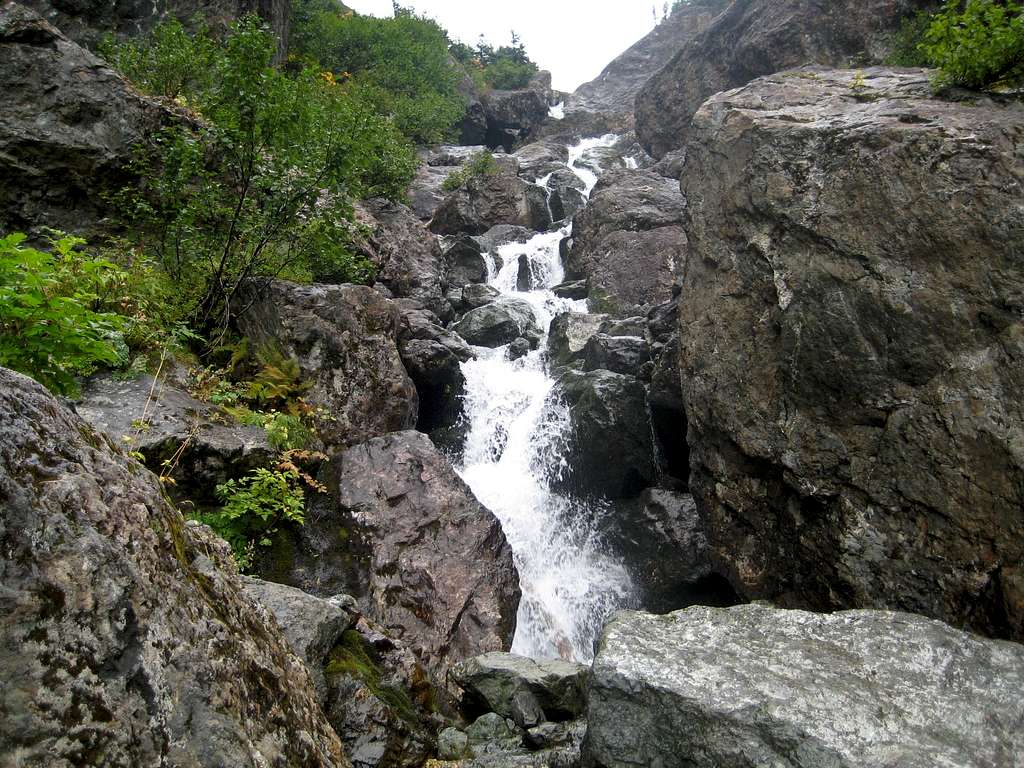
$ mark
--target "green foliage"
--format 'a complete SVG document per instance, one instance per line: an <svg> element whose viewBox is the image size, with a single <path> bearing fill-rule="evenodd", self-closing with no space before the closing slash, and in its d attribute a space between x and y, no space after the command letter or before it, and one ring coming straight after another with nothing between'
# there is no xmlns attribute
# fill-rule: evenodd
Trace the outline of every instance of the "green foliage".
<svg viewBox="0 0 1024 768"><path fill-rule="evenodd" d="M211 87L216 64L216 47L203 24L197 22L198 34L190 35L179 22L173 20L157 25L147 40L118 44L112 36L108 36L100 43L99 53L145 92L169 98L206 91Z"/></svg>
<svg viewBox="0 0 1024 768"><path fill-rule="evenodd" d="M179 290L178 302L191 308L193 327L212 334L227 327L233 301L242 282L254 276L322 277L365 282L372 277L372 266L350 250L351 199L366 196L399 197L416 169L412 149L392 124L331 80L308 68L289 75L270 66L276 45L257 17L247 17L238 22L222 44L204 43L211 55L196 63L207 71L179 77L183 99L206 119L207 127L201 134L181 127L153 137L151 147L137 159L135 169L147 183L141 193L129 190L122 204ZM150 41L133 45L153 55L128 57L152 67L166 58L178 59L172 45L189 37L163 34L159 26ZM135 71L142 86L151 80Z"/></svg>
<svg viewBox="0 0 1024 768"><path fill-rule="evenodd" d="M104 294L110 286L124 279L124 273L112 262L90 256L79 248L85 241L66 237L55 240L51 251L47 252L24 245L25 235L16 233L0 238L0 364L33 377L58 394L75 394L79 389L76 376L90 373L102 364L115 365L126 361L128 352L124 336L130 325L125 317L102 309Z"/></svg>
<svg viewBox="0 0 1024 768"><path fill-rule="evenodd" d="M215 488L216 497L224 503L220 509L202 514L198 517L229 543L240 568L244 570L251 566L256 547L270 547L271 538L281 524L288 523L300 525L304 523L305 497L299 472L258 468L239 480L229 480Z"/></svg>
<svg viewBox="0 0 1024 768"><path fill-rule="evenodd" d="M891 44L893 48L886 62L891 66L912 67L929 67L931 62L920 46L925 34L932 22L932 14L924 11L920 11L905 18L900 27L894 35Z"/></svg>
<svg viewBox="0 0 1024 768"><path fill-rule="evenodd" d="M528 56L524 45L513 31L511 44L495 48L482 39L475 48L462 43L454 43L449 50L453 58L462 63L473 78L480 90L494 89L508 90L526 87L532 78L538 71L538 67Z"/></svg>
<svg viewBox="0 0 1024 768"><path fill-rule="evenodd" d="M344 675L361 681L373 695L385 703L397 714L408 722L419 725L417 711L408 692L397 686L383 684L381 670L372 657L372 648L356 630L347 630L342 635L338 643L331 652L325 671L328 676Z"/></svg>
<svg viewBox="0 0 1024 768"><path fill-rule="evenodd" d="M482 151L475 154L457 170L452 172L447 176L442 184L442 191L451 192L462 187L473 178L496 174L499 170L499 166L493 154L487 151Z"/></svg>
<svg viewBox="0 0 1024 768"><path fill-rule="evenodd" d="M930 63L940 69L939 85L957 85L974 89L1012 89L1024 86L1024 13L1021 5L1013 0L948 0L942 11L936 14L926 32L921 48Z"/></svg>
<svg viewBox="0 0 1024 768"><path fill-rule="evenodd" d="M340 11L330 0L301 0L293 4L291 43L294 59L314 62L326 69L356 98L379 114L390 117L405 136L418 143L435 143L446 138L465 111L465 101L458 91L459 76L448 55L447 33L434 21L396 5L394 18L377 18Z"/></svg>

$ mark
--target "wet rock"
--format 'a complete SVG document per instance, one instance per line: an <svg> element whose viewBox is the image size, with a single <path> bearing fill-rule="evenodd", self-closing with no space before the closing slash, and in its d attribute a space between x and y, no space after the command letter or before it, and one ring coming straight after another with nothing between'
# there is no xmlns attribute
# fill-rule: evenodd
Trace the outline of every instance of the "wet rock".
<svg viewBox="0 0 1024 768"><path fill-rule="evenodd" d="M531 343L528 339L520 337L513 341L509 346L506 354L508 359L513 361L521 358L527 355L531 350Z"/></svg>
<svg viewBox="0 0 1024 768"><path fill-rule="evenodd" d="M477 500L425 434L408 431L386 435L352 447L335 457L320 477L330 492L312 500L303 527L280 533L272 549L257 565L262 577L296 586L315 595L350 594L356 597L363 613L405 644L429 672L443 678L448 665L487 651L509 648L519 599L518 581L509 548L497 520Z"/></svg>
<svg viewBox="0 0 1024 768"><path fill-rule="evenodd" d="M245 595L227 546L203 526L188 523L165 501L158 480L58 402L35 381L0 368L0 485L3 591L0 601L0 702L0 763L7 765L101 764L154 765L170 760L182 765L221 767L227 754L240 764L347 766L339 741L320 711L311 679L268 614Z"/></svg>
<svg viewBox="0 0 1024 768"><path fill-rule="evenodd" d="M420 405L416 429L429 434L438 429L444 429L454 426L461 418L461 401L465 387L465 379L461 369L459 357L440 341L431 339L410 339L400 344L399 348L403 364L415 384Z"/></svg>
<svg viewBox="0 0 1024 768"><path fill-rule="evenodd" d="M530 259L528 255L524 254L520 254L518 258L518 267L516 287L516 291L525 292L531 290L533 283L533 278Z"/></svg>
<svg viewBox="0 0 1024 768"><path fill-rule="evenodd" d="M586 666L560 660L538 660L507 653L488 653L460 663L451 672L452 678L464 692L462 706L469 716L482 712L494 712L504 717L513 718L517 696L525 692L534 699L548 719L560 721L580 717L585 707L585 692L589 671Z"/></svg>
<svg viewBox="0 0 1024 768"><path fill-rule="evenodd" d="M502 148L509 153L514 146L528 140L548 117L550 97L550 74L546 84L538 78L525 89L509 91L495 90L481 96L481 102L487 123L487 132L486 143L492 148Z"/></svg>
<svg viewBox="0 0 1024 768"><path fill-rule="evenodd" d="M447 309L444 298L448 283L446 276L448 265L435 236L424 226L411 209L401 204L379 198L359 202L360 220L373 227L371 260L377 267L376 283L386 287L393 297L415 299L436 313L444 315Z"/></svg>
<svg viewBox="0 0 1024 768"><path fill-rule="evenodd" d="M520 174L529 179L537 179L550 172L550 169L564 165L568 160L568 150L564 143L551 140L534 142L519 148L514 154L519 162Z"/></svg>
<svg viewBox="0 0 1024 768"><path fill-rule="evenodd" d="M527 691L520 691L513 696L511 704L511 718L518 728L525 730L544 722L545 716L543 711L533 694Z"/></svg>
<svg viewBox="0 0 1024 768"><path fill-rule="evenodd" d="M916 9L936 8L929 0L837 0L824 5L817 0L747 0L730 4L692 43L681 48L666 66L649 79L636 97L636 132L645 149L656 158L684 146L690 137L690 120L708 97L746 84L757 77L808 64L855 68L880 63L888 56L893 36L905 17Z"/></svg>
<svg viewBox="0 0 1024 768"><path fill-rule="evenodd" d="M594 666L589 702L585 762L603 766L672 765L683 755L694 767L727 768L755 765L871 767L887 764L925 768L941 765L999 765L1024 751L1024 735L1018 726L1024 711L1020 688L1024 681L1024 646L985 640L915 615L874 611L851 611L825 615L747 605L728 609L692 608L662 617L623 611L606 624Z"/></svg>
<svg viewBox="0 0 1024 768"><path fill-rule="evenodd" d="M673 335L678 333L678 301L675 295L672 299L652 307L647 314L647 326L648 332L653 340L660 343L667 343Z"/></svg>
<svg viewBox="0 0 1024 768"><path fill-rule="evenodd" d="M531 345L536 346L541 336L534 311L530 304L524 300L512 298L500 298L487 305L471 310L453 326L453 330L471 344L493 348L505 345L520 337L530 339Z"/></svg>
<svg viewBox="0 0 1024 768"><path fill-rule="evenodd" d="M673 11L647 35L609 63L595 79L578 87L567 102L569 109L584 109L602 113L620 114L628 117L631 125L636 96L645 82L654 75L679 51L706 27L721 9L728 4L725 0L684 5Z"/></svg>
<svg viewBox="0 0 1024 768"><path fill-rule="evenodd" d="M608 319L608 315L571 312L557 314L551 324L548 341L548 351L554 365L565 365L575 360L583 360L583 351L588 340L599 331L603 323Z"/></svg>
<svg viewBox="0 0 1024 768"><path fill-rule="evenodd" d="M312 385L304 396L309 403L325 410L317 431L328 446L342 446L365 440L373 436L413 427L417 422L418 402L415 386L404 369L396 343L398 312L395 304L368 287L351 285L299 285L275 280L247 285L238 300L238 306L246 309L237 318L238 331L250 338L256 348L265 345L277 346L283 353L298 360L304 380Z"/></svg>
<svg viewBox="0 0 1024 768"><path fill-rule="evenodd" d="M546 750L561 746L575 745L577 751L584 737L586 729L586 720L574 720L567 722L545 722L529 729L524 736L524 745L533 750Z"/></svg>
<svg viewBox="0 0 1024 768"><path fill-rule="evenodd" d="M124 78L23 5L9 2L0 7L0 84L5 97L0 126L0 218L0 231L36 232L45 227L89 235L101 229L100 220L113 212L104 193L117 191L136 180L128 168L136 145L167 126L187 124L187 120L156 100L143 97ZM55 11L55 7L40 3L39 11ZM63 22L63 14L50 13Z"/></svg>
<svg viewBox="0 0 1024 768"><path fill-rule="evenodd" d="M269 611L273 616L294 653L304 662L312 677L320 704L326 704L327 691L324 670L328 656L343 633L355 623L356 617L349 612L354 608L355 602L351 597L343 595L327 599L315 597L295 588L250 577L241 577L246 594Z"/></svg>
<svg viewBox="0 0 1024 768"><path fill-rule="evenodd" d="M465 733L449 726L439 734L438 741L438 756L439 760L450 761L458 760L467 755L468 749L468 738Z"/></svg>
<svg viewBox="0 0 1024 768"><path fill-rule="evenodd" d="M485 283L488 277L488 269L482 248L476 240L468 235L460 234L455 237L445 250L444 254L448 267L448 280L451 285L458 286Z"/></svg>
<svg viewBox="0 0 1024 768"><path fill-rule="evenodd" d="M475 309L493 303L501 296L500 291L492 286L483 284L478 285L469 285L463 290L462 301L462 309Z"/></svg>
<svg viewBox="0 0 1024 768"><path fill-rule="evenodd" d="M568 255L567 267L570 278L587 278L591 308L622 313L671 299L673 285L679 277L686 258L686 236L682 226L685 203L676 183L650 171L613 171L604 175L598 183L586 208L574 218L573 243Z"/></svg>
<svg viewBox="0 0 1024 768"><path fill-rule="evenodd" d="M553 293L560 298L575 300L585 299L587 296L586 280L574 280L564 282L552 288Z"/></svg>
<svg viewBox="0 0 1024 768"><path fill-rule="evenodd" d="M654 355L654 360L649 374L648 403L662 471L686 486L690 472L690 451L687 439L687 417L682 395L682 382L680 370L680 352L678 335L673 335Z"/></svg>
<svg viewBox="0 0 1024 768"><path fill-rule="evenodd" d="M551 223L545 192L538 187L519 178L514 167L502 165L496 173L473 176L462 186L448 195L436 212L430 224L430 230L438 234L451 234L464 233L472 235L481 235L494 226L503 224L520 226L539 231L545 230Z"/></svg>
<svg viewBox="0 0 1024 768"><path fill-rule="evenodd" d="M692 603L701 581L712 573L710 550L693 496L662 489L644 490L638 499L618 505L615 514L602 520L602 532L611 548L627 564L636 583L643 593L642 606L656 614L677 609Z"/></svg>
<svg viewBox="0 0 1024 768"><path fill-rule="evenodd" d="M987 102L963 103L932 99L927 71L866 69L859 73L812 68L772 76L711 99L695 119L683 182L688 200L692 255L679 304L683 394L689 423L691 489L707 518L716 560L743 596L816 609L880 606L920 613L1000 636L1024 639L1024 626L1008 623L1002 570L1024 558L1024 461L1017 437L1024 428L1024 368L1020 343L1024 329L1024 268L1021 263L1020 198L1024 108Z"/></svg>
<svg viewBox="0 0 1024 768"><path fill-rule="evenodd" d="M578 496L616 499L634 496L654 481L656 475L654 453L644 387L636 378L604 370L585 372L565 371L556 382L555 393L567 401L570 408L570 429L565 441L566 470L555 486Z"/></svg>
<svg viewBox="0 0 1024 768"><path fill-rule="evenodd" d="M354 768L419 768L435 749L432 733L436 732L439 719L435 713L439 700L439 691L412 651L363 616L350 630L345 631L331 652L325 671L329 691L325 709L330 723L342 739Z"/></svg>
<svg viewBox="0 0 1024 768"><path fill-rule="evenodd" d="M466 735L470 744L484 744L492 742L499 742L515 738L512 730L507 724L505 718L498 714L492 712L479 716L466 730Z"/></svg>
<svg viewBox="0 0 1024 768"><path fill-rule="evenodd" d="M588 340L583 350L584 370L589 371L601 369L634 376L638 375L641 367L650 360L650 347L644 339L636 336L613 336L598 332Z"/></svg>
<svg viewBox="0 0 1024 768"><path fill-rule="evenodd" d="M656 173L670 179L679 180L685 168L685 160L686 156L685 147L667 152L657 163L652 166L651 170Z"/></svg>
<svg viewBox="0 0 1024 768"><path fill-rule="evenodd" d="M406 191L410 207L418 218L422 221L429 222L445 199L448 193L443 188L445 180L454 172L458 170L458 166L434 166L427 163L421 163L418 168Z"/></svg>
<svg viewBox="0 0 1024 768"><path fill-rule="evenodd" d="M601 333L613 337L626 337L630 336L645 339L648 329L646 318L637 316L620 319L609 318L602 326Z"/></svg>
<svg viewBox="0 0 1024 768"><path fill-rule="evenodd" d="M499 247L513 242L526 243L536 234L533 230L523 226L502 224L490 228L485 233L473 237L480 245L484 252L494 255Z"/></svg>
<svg viewBox="0 0 1024 768"><path fill-rule="evenodd" d="M177 369L170 375L165 375L156 383L151 375L125 381L108 374L95 375L86 381L75 410L82 418L117 444L142 454L146 466L157 473L168 472L175 484L167 488L175 499L215 504L214 488L227 480L239 477L256 468L267 466L279 452L269 444L266 431L260 426L232 424L233 420L214 406L198 401L184 389L185 371ZM169 471L165 463L174 459L175 468Z"/></svg>

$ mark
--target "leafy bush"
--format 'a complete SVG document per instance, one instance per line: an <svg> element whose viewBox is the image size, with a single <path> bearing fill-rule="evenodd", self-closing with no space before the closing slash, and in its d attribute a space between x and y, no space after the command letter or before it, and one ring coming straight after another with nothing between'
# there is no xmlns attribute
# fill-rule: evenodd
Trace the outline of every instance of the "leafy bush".
<svg viewBox="0 0 1024 768"><path fill-rule="evenodd" d="M220 509L200 515L200 520L209 526L228 542L241 569L245 570L251 566L256 547L270 547L271 538L281 524L290 523L300 525L304 524L305 496L301 478L297 471L257 468L240 480L229 480L215 488L216 497L224 503Z"/></svg>
<svg viewBox="0 0 1024 768"><path fill-rule="evenodd" d="M183 128L162 132L136 161L136 170L147 183L141 193L130 189L123 203L179 290L179 302L189 305L195 329L217 336L228 326L232 301L242 283L253 276L281 276L299 279L328 275L338 280L367 282L372 276L372 266L349 249L352 198L376 195L398 198L416 170L412 149L394 126L329 78L307 68L290 76L270 66L276 45L257 17L240 19L222 45L205 42L199 47L210 55L197 63L209 72L178 75L183 98L207 119L208 127L201 135ZM190 37L163 33L159 26L150 41L131 45L147 55L127 58L161 72L164 59L180 60L176 46ZM154 79L133 69L142 86Z"/></svg>
<svg viewBox="0 0 1024 768"><path fill-rule="evenodd" d="M499 170L498 164L493 154L487 151L483 151L474 154L462 167L448 175L442 184L442 191L451 192L462 187L471 179L496 174Z"/></svg>
<svg viewBox="0 0 1024 768"><path fill-rule="evenodd" d="M458 93L459 75L449 58L447 33L434 21L396 5L394 18L376 18L339 10L331 0L302 0L293 4L291 43L294 58L310 60L329 70L356 97L380 114L391 117L398 128L411 140L421 143L434 143L445 139L465 111L465 99Z"/></svg>
<svg viewBox="0 0 1024 768"><path fill-rule="evenodd" d="M51 253L23 245L26 236L18 233L0 238L0 364L29 375L58 394L75 394L79 389L76 376L90 373L102 364L113 365L125 362L127 357L124 335L130 324L127 319L113 312L101 310L103 288L124 279L124 274L113 262L91 257L79 248L85 241L65 236L55 241Z"/></svg>
<svg viewBox="0 0 1024 768"><path fill-rule="evenodd" d="M936 15L925 33L921 49L930 63L940 69L939 83L943 85L953 84L975 89L1019 88L1024 84L1024 16L1021 5L1013 0L948 0L942 11Z"/></svg>
<svg viewBox="0 0 1024 768"><path fill-rule="evenodd" d="M112 36L107 36L99 45L99 53L145 92L169 98L206 91L211 85L216 63L216 47L203 24L197 24L198 34L190 35L178 21L171 20L157 26L146 40L118 44Z"/></svg>

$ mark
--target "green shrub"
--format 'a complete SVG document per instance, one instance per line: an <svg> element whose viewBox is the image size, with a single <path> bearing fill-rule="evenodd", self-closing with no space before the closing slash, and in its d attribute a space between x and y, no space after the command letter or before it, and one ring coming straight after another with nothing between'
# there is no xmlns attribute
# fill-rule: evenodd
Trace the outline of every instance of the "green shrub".
<svg viewBox="0 0 1024 768"><path fill-rule="evenodd" d="M538 67L528 56L524 46L513 31L511 45L494 48L483 40L474 48L462 43L454 43L449 50L453 58L462 63L473 79L479 90L484 91L491 88L502 90L510 90L526 87L532 78L538 71Z"/></svg>
<svg viewBox="0 0 1024 768"><path fill-rule="evenodd" d="M58 394L76 394L79 388L76 377L92 372L100 365L116 365L127 361L128 351L123 337L130 324L127 319L113 312L102 310L104 290L112 284L124 279L124 273L112 262L92 257L79 248L85 242L75 238L63 237L55 241L50 253L24 245L25 235L16 233L0 238L0 364L31 376Z"/></svg>
<svg viewBox="0 0 1024 768"><path fill-rule="evenodd" d="M378 18L342 11L330 0L301 0L293 4L291 43L293 59L311 61L328 70L358 98L382 115L388 116L409 139L421 143L434 143L445 139L465 111L466 101L458 92L459 74L449 57L447 33L435 22L396 5L394 18Z"/></svg>
<svg viewBox="0 0 1024 768"><path fill-rule="evenodd" d="M498 173L499 166L493 154L487 151L483 151L474 154L462 167L448 175L442 184L442 191L451 192L462 187L473 178L477 178Z"/></svg>
<svg viewBox="0 0 1024 768"><path fill-rule="evenodd" d="M209 44L210 56L200 63L210 71L203 77L182 76L184 99L208 121L201 135L183 127L159 133L136 161L136 172L146 181L142 191L128 190L121 204L178 289L178 302L189 307L194 328L217 339L229 325L232 301L242 283L255 275L305 279L329 276L340 281L369 282L373 266L349 250L351 199L367 196L399 197L415 171L415 155L396 127L331 78L307 68L290 75L270 66L276 45L257 17L240 19L222 45ZM154 55L131 58L155 67L165 58L178 59L171 45L184 39L177 35L162 35L159 26L149 43L132 44ZM150 80L135 71L142 85Z"/></svg>
<svg viewBox="0 0 1024 768"><path fill-rule="evenodd" d="M144 91L151 94L171 98L204 91L212 85L216 59L216 47L204 25L198 24L198 33L190 35L178 21L171 20L158 25L146 39L118 44L112 36L106 37L99 46L99 53Z"/></svg>
<svg viewBox="0 0 1024 768"><path fill-rule="evenodd" d="M1011 0L948 0L942 11L936 15L925 33L921 49L930 63L940 69L939 85L957 85L974 89L989 89L1018 88L1024 85L1024 16L1021 5Z"/></svg>

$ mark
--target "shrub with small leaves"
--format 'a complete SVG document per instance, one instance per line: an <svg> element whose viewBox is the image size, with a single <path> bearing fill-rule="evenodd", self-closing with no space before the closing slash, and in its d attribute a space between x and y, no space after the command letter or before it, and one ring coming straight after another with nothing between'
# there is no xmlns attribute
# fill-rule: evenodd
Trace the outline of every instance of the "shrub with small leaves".
<svg viewBox="0 0 1024 768"><path fill-rule="evenodd" d="M496 159L492 153L484 151L474 154L462 167L448 175L442 184L443 191L450 192L457 190L466 184L472 179L496 174L500 170Z"/></svg>
<svg viewBox="0 0 1024 768"><path fill-rule="evenodd" d="M1014 89L1024 86L1024 12L1021 5L1013 0L948 0L942 11L936 14L926 32L921 47L929 62L941 71L937 81L939 85L956 85L973 89Z"/></svg>

